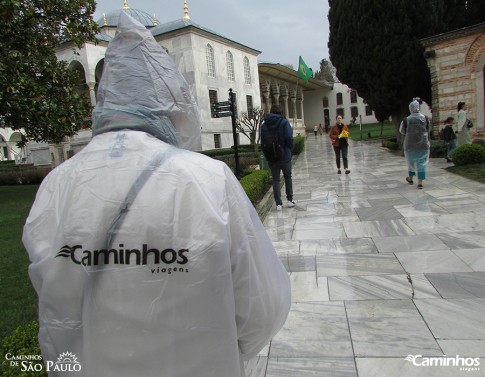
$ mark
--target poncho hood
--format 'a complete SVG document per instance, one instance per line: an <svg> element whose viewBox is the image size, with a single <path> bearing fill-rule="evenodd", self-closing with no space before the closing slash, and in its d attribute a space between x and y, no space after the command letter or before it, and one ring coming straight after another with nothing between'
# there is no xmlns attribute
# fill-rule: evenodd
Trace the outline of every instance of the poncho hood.
<svg viewBox="0 0 485 377"><path fill-rule="evenodd" d="M409 105L409 110L411 114L418 113L420 109L420 105L418 101L417 100L413 100Z"/></svg>
<svg viewBox="0 0 485 377"><path fill-rule="evenodd" d="M103 72L97 94L97 104L92 113L93 129L93 136L106 132L124 129L132 129L146 132L165 142L187 149L196 149L200 147L200 123L198 109L194 98L186 81L177 69L172 59L156 41L150 32L141 23L122 11L119 20L115 37L109 44L106 52Z"/></svg>

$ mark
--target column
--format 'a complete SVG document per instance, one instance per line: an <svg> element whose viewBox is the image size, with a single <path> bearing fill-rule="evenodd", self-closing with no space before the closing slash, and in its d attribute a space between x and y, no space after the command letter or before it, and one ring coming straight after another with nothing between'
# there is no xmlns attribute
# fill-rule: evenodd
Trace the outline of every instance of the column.
<svg viewBox="0 0 485 377"><path fill-rule="evenodd" d="M91 103L94 107L96 105L96 101L95 84L97 83L93 82L88 82L87 84L89 88L89 92Z"/></svg>
<svg viewBox="0 0 485 377"><path fill-rule="evenodd" d="M305 127L304 116L304 111L303 102L304 100L303 95L303 91L301 91L300 94L300 106L301 114L302 126Z"/></svg>
<svg viewBox="0 0 485 377"><path fill-rule="evenodd" d="M288 94L283 94L285 95L282 95L284 110L284 114L282 114L286 117L288 117L289 113L288 98Z"/></svg>
<svg viewBox="0 0 485 377"><path fill-rule="evenodd" d="M268 91L263 91L262 93L264 100L265 107L265 111L269 113L271 107L270 100L270 92Z"/></svg>

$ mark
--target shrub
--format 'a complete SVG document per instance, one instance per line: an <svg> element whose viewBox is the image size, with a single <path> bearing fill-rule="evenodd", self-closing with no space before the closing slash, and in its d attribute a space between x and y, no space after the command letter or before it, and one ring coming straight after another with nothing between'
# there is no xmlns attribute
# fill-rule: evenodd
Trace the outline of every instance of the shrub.
<svg viewBox="0 0 485 377"><path fill-rule="evenodd" d="M391 139L387 140L383 140L382 145L382 146L387 148L391 150L401 150L402 148L402 144L396 141L398 140L395 139Z"/></svg>
<svg viewBox="0 0 485 377"><path fill-rule="evenodd" d="M478 144L466 144L460 146L455 149L452 155L452 159L454 164L459 166L461 165L476 164L485 163L485 147Z"/></svg>
<svg viewBox="0 0 485 377"><path fill-rule="evenodd" d="M45 177L48 173L50 169L31 168L27 170L23 169L11 169L0 172L0 185L7 185L30 184L40 184Z"/></svg>
<svg viewBox="0 0 485 377"><path fill-rule="evenodd" d="M201 151L197 152L207 156L212 157L224 155L234 155L234 148L233 146L229 148L219 148ZM238 154L241 155L241 153L248 152L253 152L254 150L254 146L252 145L238 145Z"/></svg>
<svg viewBox="0 0 485 377"><path fill-rule="evenodd" d="M242 171L253 165L258 165L259 161L259 155L253 152L246 152L244 153L238 153L239 159L239 163L240 171ZM222 161L228 165L235 172L235 158L233 153L232 155L228 155L216 156L212 158Z"/></svg>
<svg viewBox="0 0 485 377"><path fill-rule="evenodd" d="M270 171L264 170L254 170L251 174L245 175L240 181L240 182L248 197L250 201L255 205L265 193L271 181Z"/></svg>
<svg viewBox="0 0 485 377"><path fill-rule="evenodd" d="M17 377L21 375L23 377L44 377L47 376L43 366L42 371L22 371L20 366L11 366L10 361L5 358L5 354L10 354L13 356L19 356L40 355L40 348L38 342L38 333L39 329L38 322L35 321L27 325L19 327L13 331L11 335L3 339L0 349L0 354L2 357L0 364L0 375L6 377ZM33 360L31 361L27 361L27 367L29 362L34 366L42 362L37 360Z"/></svg>
<svg viewBox="0 0 485 377"><path fill-rule="evenodd" d="M430 157L435 158L445 158L447 155L448 145L442 141L438 140L431 140L430 153Z"/></svg>
<svg viewBox="0 0 485 377"><path fill-rule="evenodd" d="M294 155L298 155L303 151L305 143L305 139L302 135L294 137L294 143L292 153Z"/></svg>

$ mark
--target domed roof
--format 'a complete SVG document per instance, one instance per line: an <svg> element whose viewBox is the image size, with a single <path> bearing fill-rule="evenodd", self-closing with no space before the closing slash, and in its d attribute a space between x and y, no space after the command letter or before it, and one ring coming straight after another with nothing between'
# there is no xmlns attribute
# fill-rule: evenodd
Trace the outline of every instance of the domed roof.
<svg viewBox="0 0 485 377"><path fill-rule="evenodd" d="M122 10L138 21L146 27L155 27L154 21L154 17L147 13L141 10L130 8L120 9L111 11L100 18L97 22L100 27L107 26L112 27L116 27L118 23L119 17ZM106 19L106 25L105 22L105 17Z"/></svg>

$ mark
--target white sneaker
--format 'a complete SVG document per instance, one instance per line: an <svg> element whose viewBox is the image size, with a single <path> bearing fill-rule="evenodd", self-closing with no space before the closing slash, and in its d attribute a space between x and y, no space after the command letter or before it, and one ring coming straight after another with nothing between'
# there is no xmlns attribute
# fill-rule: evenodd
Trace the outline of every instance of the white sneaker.
<svg viewBox="0 0 485 377"><path fill-rule="evenodd" d="M277 211L281 211L282 209L282 205L276 205L276 209Z"/></svg>
<svg viewBox="0 0 485 377"><path fill-rule="evenodd" d="M289 199L287 202L287 207L290 208L295 206L296 204L297 203L293 200L290 201Z"/></svg>

